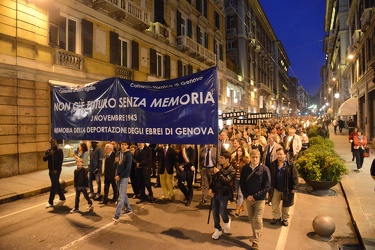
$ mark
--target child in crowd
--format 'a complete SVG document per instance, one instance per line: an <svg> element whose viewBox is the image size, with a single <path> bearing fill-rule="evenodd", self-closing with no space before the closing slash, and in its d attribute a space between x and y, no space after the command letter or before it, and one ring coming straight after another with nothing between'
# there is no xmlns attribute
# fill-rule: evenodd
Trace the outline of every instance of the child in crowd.
<svg viewBox="0 0 375 250"><path fill-rule="evenodd" d="M79 207L80 195L81 191L88 202L88 207L89 211L93 211L94 208L92 202L89 197L87 192L88 186L88 174L87 170L83 166L82 168L83 162L82 158L77 158L76 160L77 168L74 172L74 187L76 191L75 204L74 208L70 211L70 213L74 213L80 210L77 208Z"/></svg>

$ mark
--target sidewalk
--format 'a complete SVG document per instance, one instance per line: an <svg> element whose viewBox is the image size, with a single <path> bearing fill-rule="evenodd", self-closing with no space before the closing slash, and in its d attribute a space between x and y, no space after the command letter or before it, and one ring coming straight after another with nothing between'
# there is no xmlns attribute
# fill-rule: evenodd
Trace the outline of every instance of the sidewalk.
<svg viewBox="0 0 375 250"><path fill-rule="evenodd" d="M351 215L353 225L357 231L358 237L365 249L375 249L375 208L374 191L375 183L370 174L370 169L374 156L372 153L369 158L365 158L362 172L355 171L356 167L355 161L352 161L352 156L350 150L350 144L348 140L348 130L344 129L342 134L338 133L335 136L332 125L330 128L330 139L334 141L334 146L335 150L346 162L346 164L349 169L349 175L343 176L341 183L341 185L349 207L349 211Z"/></svg>
<svg viewBox="0 0 375 250"><path fill-rule="evenodd" d="M345 160L349 170L349 175L344 176L340 185L336 185L332 190L336 193L334 196L316 196L307 192L308 185L302 183L296 199L296 205L293 207L294 211L291 215L290 227L283 227L280 235L272 235L279 231L272 231L271 235L267 235L270 231L265 231L263 237L265 241L269 237L282 237L283 232L288 235L285 244L281 249L350 249L346 248L333 247L332 245L339 245L340 240L343 244L344 238L353 238L357 237L366 250L375 249L375 210L374 189L375 183L370 174L370 167L374 156L365 159L362 172L356 172L355 162L351 161L350 145L348 141L348 133L346 129L342 134L334 135L332 126L330 126L330 139L334 141L336 152ZM48 175L48 169L27 174L0 179L0 204L40 194L49 191L50 185L50 181ZM313 218L320 214L328 215L334 218L336 226L336 230L333 236L335 240L325 241L312 237L313 233L312 222ZM68 186L73 184L73 173L76 167L73 163L63 167L61 178L65 183ZM269 225L269 218L266 218L264 222L265 227L273 229ZM356 236L354 235L353 226L356 231ZM201 193L197 190L196 194Z"/></svg>

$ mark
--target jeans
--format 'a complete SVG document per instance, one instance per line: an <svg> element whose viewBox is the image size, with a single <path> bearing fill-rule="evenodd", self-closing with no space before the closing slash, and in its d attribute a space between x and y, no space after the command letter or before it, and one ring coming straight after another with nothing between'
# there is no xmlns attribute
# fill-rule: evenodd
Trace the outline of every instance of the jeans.
<svg viewBox="0 0 375 250"><path fill-rule="evenodd" d="M221 231L222 229L220 223L220 215L222 218L224 223L228 223L229 222L229 218L227 212L227 208L229 197L230 196L219 196L215 195L212 200L212 213L214 221L214 228L219 230Z"/></svg>
<svg viewBox="0 0 375 250"><path fill-rule="evenodd" d="M247 209L248 213L249 220L251 224L253 234L252 238L252 242L258 243L259 245L259 238L260 238L263 226L263 216L265 207L265 203L264 200L252 201L250 201L246 200Z"/></svg>
<svg viewBox="0 0 375 250"><path fill-rule="evenodd" d="M62 171L57 171L55 174L51 171L49 171L49 175L51 182L51 186L49 200L49 204L53 205L53 201L56 193L60 196L59 197L60 200L64 200L66 199L64 195L60 184L59 179L61 172Z"/></svg>
<svg viewBox="0 0 375 250"><path fill-rule="evenodd" d="M127 211L132 211L132 209L128 200L127 190L128 182L129 178L122 178L118 181L119 197L118 203L117 205L115 215L116 218L119 218L123 207L124 205Z"/></svg>
<svg viewBox="0 0 375 250"><path fill-rule="evenodd" d="M80 194L81 193L83 193L84 197L87 201L89 205L93 203L92 202L89 197L87 191L88 190L84 187L77 187L76 189L75 206L74 208L77 209L79 208Z"/></svg>
<svg viewBox="0 0 375 250"><path fill-rule="evenodd" d="M237 190L237 205L240 206L241 206L244 200L244 199L240 186L239 182L241 181L239 179L235 179L235 182L234 182L236 190Z"/></svg>
<svg viewBox="0 0 375 250"><path fill-rule="evenodd" d="M94 191L92 183L94 179L95 179L95 180L97 184L97 194L99 194L100 196L101 190L101 180L100 175L101 177L101 171L97 171L99 172L96 174L94 174L94 173L90 171L89 174L89 185L90 193L94 193Z"/></svg>

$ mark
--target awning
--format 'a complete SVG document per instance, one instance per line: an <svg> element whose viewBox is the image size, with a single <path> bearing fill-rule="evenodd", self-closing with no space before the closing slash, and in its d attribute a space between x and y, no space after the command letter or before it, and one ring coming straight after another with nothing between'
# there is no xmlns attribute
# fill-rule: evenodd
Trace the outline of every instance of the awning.
<svg viewBox="0 0 375 250"><path fill-rule="evenodd" d="M339 108L337 115L342 116L352 116L357 114L358 110L358 98L354 97L347 100L343 103L341 105Z"/></svg>

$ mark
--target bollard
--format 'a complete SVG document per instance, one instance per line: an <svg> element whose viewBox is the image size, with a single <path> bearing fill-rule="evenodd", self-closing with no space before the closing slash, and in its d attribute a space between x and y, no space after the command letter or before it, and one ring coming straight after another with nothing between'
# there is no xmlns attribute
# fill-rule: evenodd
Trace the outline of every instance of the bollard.
<svg viewBox="0 0 375 250"><path fill-rule="evenodd" d="M332 217L324 215L319 215L315 217L313 221L313 227L315 232L319 235L323 237L329 237L334 233L335 229L335 223Z"/></svg>

